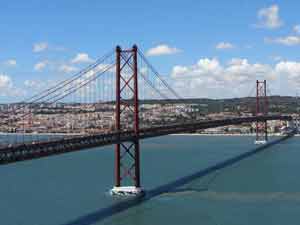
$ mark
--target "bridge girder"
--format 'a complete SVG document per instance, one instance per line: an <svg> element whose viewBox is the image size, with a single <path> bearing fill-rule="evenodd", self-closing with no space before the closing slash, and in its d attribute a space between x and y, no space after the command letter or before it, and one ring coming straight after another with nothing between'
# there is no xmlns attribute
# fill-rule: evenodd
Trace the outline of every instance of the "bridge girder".
<svg viewBox="0 0 300 225"><path fill-rule="evenodd" d="M18 144L0 148L0 165L12 163L55 155L78 151L94 147L98 147L127 142L134 142L137 138L133 130L126 130L128 131L114 132L103 134L97 134L84 136L68 137L61 140L44 141L34 142L36 143ZM258 116L235 118L222 120L204 121L192 123L180 124L144 129L140 129L138 140L142 139L161 136L171 134L196 131L195 130L211 128L230 125L236 125L246 123L261 121L276 120L291 121L293 117L287 116L276 116Z"/></svg>

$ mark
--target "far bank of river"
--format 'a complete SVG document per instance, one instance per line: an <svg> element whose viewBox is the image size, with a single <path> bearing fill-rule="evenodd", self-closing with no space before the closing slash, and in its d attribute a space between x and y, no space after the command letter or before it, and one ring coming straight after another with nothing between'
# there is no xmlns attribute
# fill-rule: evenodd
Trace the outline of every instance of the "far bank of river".
<svg viewBox="0 0 300 225"><path fill-rule="evenodd" d="M256 136L256 134L255 133L249 134L236 134L216 133L212 134L206 133L179 133L177 134L171 134L169 135L180 136L185 136L183 135L188 136ZM277 133L268 133L268 136L285 136L285 134ZM300 136L300 134L296 134L293 136Z"/></svg>

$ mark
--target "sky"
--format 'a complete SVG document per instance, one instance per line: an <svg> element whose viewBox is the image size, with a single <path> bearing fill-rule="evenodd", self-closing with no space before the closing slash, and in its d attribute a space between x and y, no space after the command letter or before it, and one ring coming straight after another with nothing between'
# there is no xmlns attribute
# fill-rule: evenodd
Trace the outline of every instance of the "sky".
<svg viewBox="0 0 300 225"><path fill-rule="evenodd" d="M135 44L145 53L148 59L155 67L183 97L196 97L223 98L249 96L257 79L267 79L269 94L297 96L300 89L300 4L298 0L267 1L258 0L198 1L191 0L179 1L172 0L124 1L107 1L91 0L87 1L63 0L42 1L38 0L16 1L0 1L0 102L19 101L28 97L56 82L65 79L111 50L117 45L127 48Z"/></svg>

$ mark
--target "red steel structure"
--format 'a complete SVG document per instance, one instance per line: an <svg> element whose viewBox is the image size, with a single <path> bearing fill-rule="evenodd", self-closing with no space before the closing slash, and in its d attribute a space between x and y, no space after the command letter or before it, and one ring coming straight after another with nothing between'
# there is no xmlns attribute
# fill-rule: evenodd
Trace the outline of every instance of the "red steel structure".
<svg viewBox="0 0 300 225"><path fill-rule="evenodd" d="M267 116L268 114L268 104L267 91L266 80L262 81L257 80L256 83L256 116ZM268 139L267 125L267 121L266 120L264 121L256 121L256 143L258 144L265 143Z"/></svg>
<svg viewBox="0 0 300 225"><path fill-rule="evenodd" d="M135 45L130 49L123 50L118 45L116 48L116 100L115 123L115 127L116 131L130 130L134 130L134 136L131 142L126 142L115 144L115 187L126 186L134 186L140 189L140 163L139 148L140 150L139 141L139 112L138 89L138 81L137 46ZM132 125L122 123L122 118L132 118Z"/></svg>

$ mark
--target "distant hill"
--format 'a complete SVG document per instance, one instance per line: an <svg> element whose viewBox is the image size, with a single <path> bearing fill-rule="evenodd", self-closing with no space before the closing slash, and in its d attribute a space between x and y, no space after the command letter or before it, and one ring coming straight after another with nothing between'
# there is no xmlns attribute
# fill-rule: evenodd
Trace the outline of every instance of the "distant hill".
<svg viewBox="0 0 300 225"><path fill-rule="evenodd" d="M198 98L178 99L162 100L158 99L150 100L140 100L140 104L189 104L193 107L199 109L200 112L204 114L210 113L229 112L243 112L254 113L256 106L256 97L243 97L241 98L213 99L205 98ZM268 98L269 112L284 113L300 113L300 98L296 97L288 96L269 96ZM1 109L9 107L16 107L27 103L19 102L18 103L0 104ZM82 105L79 103L74 102L72 103L57 103L56 108L63 108L67 105ZM52 104L48 103L35 103L36 108L40 106L46 107ZM114 104L114 102L100 102L96 104ZM129 104L133 101L128 101Z"/></svg>

